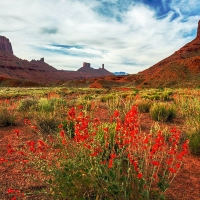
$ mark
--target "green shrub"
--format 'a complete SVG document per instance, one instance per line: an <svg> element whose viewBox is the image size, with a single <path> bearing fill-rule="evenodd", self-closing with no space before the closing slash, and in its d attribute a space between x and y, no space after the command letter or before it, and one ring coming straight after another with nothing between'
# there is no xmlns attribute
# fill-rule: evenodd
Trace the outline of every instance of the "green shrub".
<svg viewBox="0 0 200 200"><path fill-rule="evenodd" d="M66 120L62 122L63 128L63 129L67 134L69 138L74 138L75 134L75 123L72 121L68 121Z"/></svg>
<svg viewBox="0 0 200 200"><path fill-rule="evenodd" d="M35 99L28 98L26 99L21 100L19 105L18 108L19 111L26 111L35 106L36 106L36 105L38 101Z"/></svg>
<svg viewBox="0 0 200 200"><path fill-rule="evenodd" d="M46 98L40 98L37 105L37 110L39 111L46 112L50 112L54 110L54 100L48 101L48 99Z"/></svg>
<svg viewBox="0 0 200 200"><path fill-rule="evenodd" d="M145 100L141 99L142 100L138 100L134 103L137 105L140 112L145 113L149 112L150 109L152 105L152 101L148 100L149 99Z"/></svg>
<svg viewBox="0 0 200 200"><path fill-rule="evenodd" d="M200 155L200 133L193 133L195 134L192 134L191 133L189 142L190 152L195 155Z"/></svg>
<svg viewBox="0 0 200 200"><path fill-rule="evenodd" d="M6 109L2 109L0 112L0 127L4 127L11 126L15 124L16 116L11 112L10 112L5 108Z"/></svg>
<svg viewBox="0 0 200 200"><path fill-rule="evenodd" d="M172 95L171 97L172 93L173 92L165 92L161 94L160 99L164 101L168 101L172 100Z"/></svg>
<svg viewBox="0 0 200 200"><path fill-rule="evenodd" d="M160 95L158 94L154 94L150 96L149 95L149 99L154 100L159 100L160 99Z"/></svg>
<svg viewBox="0 0 200 200"><path fill-rule="evenodd" d="M164 103L157 103L152 106L150 110L150 114L153 120L158 121L166 122L168 121L172 121L176 116L177 112L174 104Z"/></svg>
<svg viewBox="0 0 200 200"><path fill-rule="evenodd" d="M95 98L91 95L87 95L83 98L86 100L91 100Z"/></svg>
<svg viewBox="0 0 200 200"><path fill-rule="evenodd" d="M53 133L57 131L58 131L58 125L60 124L60 120L56 118L56 116L55 115L47 114L40 114L42 115L38 115L36 120L36 124L39 129L40 129L41 133L47 134L49 133Z"/></svg>

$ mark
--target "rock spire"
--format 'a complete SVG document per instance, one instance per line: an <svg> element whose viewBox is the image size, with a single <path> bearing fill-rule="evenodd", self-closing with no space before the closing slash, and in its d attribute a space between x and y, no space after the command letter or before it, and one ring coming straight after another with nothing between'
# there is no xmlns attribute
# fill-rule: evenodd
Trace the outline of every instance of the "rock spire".
<svg viewBox="0 0 200 200"><path fill-rule="evenodd" d="M10 39L5 38L7 37L1 36L0 37L0 50L2 50L10 53L13 54L12 46L9 40Z"/></svg>
<svg viewBox="0 0 200 200"><path fill-rule="evenodd" d="M200 19L198 23L197 34L197 38L200 38Z"/></svg>

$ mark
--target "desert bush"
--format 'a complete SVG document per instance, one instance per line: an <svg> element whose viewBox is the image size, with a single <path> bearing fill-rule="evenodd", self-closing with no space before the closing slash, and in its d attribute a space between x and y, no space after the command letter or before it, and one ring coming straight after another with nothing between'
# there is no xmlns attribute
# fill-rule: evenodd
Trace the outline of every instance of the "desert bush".
<svg viewBox="0 0 200 200"><path fill-rule="evenodd" d="M177 113L176 108L174 104L164 103L159 102L159 103L153 105L150 110L150 114L153 120L157 121L168 122L166 121L171 121L176 117Z"/></svg>
<svg viewBox="0 0 200 200"><path fill-rule="evenodd" d="M28 98L26 99L22 99L19 104L18 109L20 111L26 111L26 112L37 105L37 101L38 103L37 99Z"/></svg>
<svg viewBox="0 0 200 200"><path fill-rule="evenodd" d="M200 156L200 133L192 133L194 134L189 134L189 145L190 151L192 154Z"/></svg>
<svg viewBox="0 0 200 200"><path fill-rule="evenodd" d="M139 99L141 100L136 100L135 103L135 105L137 105L140 112L145 113L149 112L150 109L153 103L153 102L147 99L146 100L144 99Z"/></svg>
<svg viewBox="0 0 200 200"><path fill-rule="evenodd" d="M95 96L89 95L85 95L84 98L86 100L91 100L95 98Z"/></svg>
<svg viewBox="0 0 200 200"><path fill-rule="evenodd" d="M11 112L6 108L4 108L0 110L0 127L5 127L15 125L16 119L16 115L12 112Z"/></svg>
<svg viewBox="0 0 200 200"><path fill-rule="evenodd" d="M116 95L114 94L108 94L110 95L105 95L100 98L101 102L105 102L114 101L112 100L116 99Z"/></svg>
<svg viewBox="0 0 200 200"><path fill-rule="evenodd" d="M40 98L38 101L37 107L37 111L46 112L50 112L54 111L54 104L52 100L51 102L46 98Z"/></svg>
<svg viewBox="0 0 200 200"><path fill-rule="evenodd" d="M168 101L173 100L172 95L173 94L172 91L166 91L164 92L160 95L160 99L163 101Z"/></svg>
<svg viewBox="0 0 200 200"><path fill-rule="evenodd" d="M196 155L200 155L200 99L198 95L194 93L193 95L187 96L183 94L180 95L175 98L175 102L178 109L179 115L184 119L184 123L186 130L188 138L190 138L190 147L191 153Z"/></svg>
<svg viewBox="0 0 200 200"><path fill-rule="evenodd" d="M58 132L58 126L60 123L61 122L59 118L58 120L58 116L57 118L56 115L49 113L42 113L39 115L35 116L35 124L39 129L42 134L46 134L55 133L57 130Z"/></svg>
<svg viewBox="0 0 200 200"><path fill-rule="evenodd" d="M154 100L160 100L160 95L156 93L157 94L154 94L150 96L149 95L149 99Z"/></svg>

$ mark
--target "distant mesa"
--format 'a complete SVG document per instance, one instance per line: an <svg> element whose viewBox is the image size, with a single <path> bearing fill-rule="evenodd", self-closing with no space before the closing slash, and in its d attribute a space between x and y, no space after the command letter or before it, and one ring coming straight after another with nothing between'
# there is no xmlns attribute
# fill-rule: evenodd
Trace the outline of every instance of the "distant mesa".
<svg viewBox="0 0 200 200"><path fill-rule="evenodd" d="M10 39L5 38L7 37L1 36L0 37L0 50L5 51L9 53L13 54L12 46L9 40Z"/></svg>
<svg viewBox="0 0 200 200"><path fill-rule="evenodd" d="M90 63L84 62L83 61L83 66L79 69L76 71L82 74L86 74L86 78L87 76L92 77L107 76L113 75L112 74L112 73L105 69L104 64L102 64L102 67L98 69L96 69L92 68Z"/></svg>

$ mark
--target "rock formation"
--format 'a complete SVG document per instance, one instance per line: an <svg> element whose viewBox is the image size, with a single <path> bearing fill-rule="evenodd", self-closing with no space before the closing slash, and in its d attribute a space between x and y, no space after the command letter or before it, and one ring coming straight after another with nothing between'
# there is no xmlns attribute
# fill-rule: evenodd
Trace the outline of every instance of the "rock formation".
<svg viewBox="0 0 200 200"><path fill-rule="evenodd" d="M44 57L39 60L30 60L32 61L23 60L15 56L12 51L12 47L8 39L0 35L0 76L4 78L0 80L0 86L2 81L9 82L12 80L16 80L15 82L20 84L21 82L28 84L28 83L45 84L52 84L60 82L60 83L69 80L93 77L98 77L111 75L111 73L105 69L101 68L102 69L94 69L90 67L90 63L83 62L83 67L76 71L70 71L58 70L52 66L48 65L44 60Z"/></svg>
<svg viewBox="0 0 200 200"><path fill-rule="evenodd" d="M83 68L84 67L90 68L90 63L88 63L84 62L83 64Z"/></svg>
<svg viewBox="0 0 200 200"><path fill-rule="evenodd" d="M12 46L9 40L10 39L5 38L7 37L1 36L0 37L0 50L5 51L9 53L13 54Z"/></svg>
<svg viewBox="0 0 200 200"><path fill-rule="evenodd" d="M112 75L112 73L106 70L104 66L104 64L102 64L102 68L96 69L92 68L90 65L90 63L88 63L84 62L83 65L84 66L79 69L76 71L82 74L85 74L87 78L88 77L95 77L104 76L108 76Z"/></svg>

